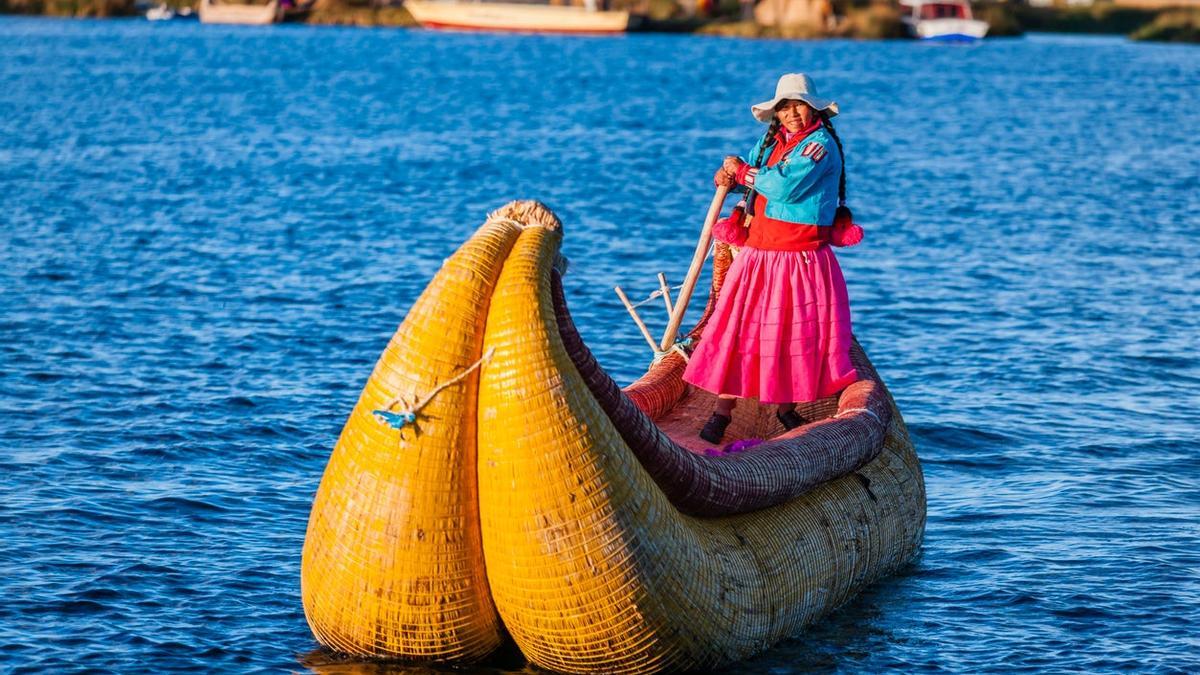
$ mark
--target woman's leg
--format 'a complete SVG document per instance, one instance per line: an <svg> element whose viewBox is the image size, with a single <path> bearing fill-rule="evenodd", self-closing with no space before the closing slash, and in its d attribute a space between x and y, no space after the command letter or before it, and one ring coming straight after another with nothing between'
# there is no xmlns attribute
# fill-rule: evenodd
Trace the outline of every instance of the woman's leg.
<svg viewBox="0 0 1200 675"><path fill-rule="evenodd" d="M731 421L731 413L736 404L736 398L728 395L719 395L714 412L699 433L700 438L712 443L718 443L723 437L726 429Z"/></svg>
<svg viewBox="0 0 1200 675"><path fill-rule="evenodd" d="M787 403L785 404L779 404L777 410L777 418L787 431L803 425L806 421L795 411L796 403Z"/></svg>
<svg viewBox="0 0 1200 675"><path fill-rule="evenodd" d="M729 395L719 395L715 408L714 413L726 416L731 416L732 411L736 405L737 400L736 397Z"/></svg>

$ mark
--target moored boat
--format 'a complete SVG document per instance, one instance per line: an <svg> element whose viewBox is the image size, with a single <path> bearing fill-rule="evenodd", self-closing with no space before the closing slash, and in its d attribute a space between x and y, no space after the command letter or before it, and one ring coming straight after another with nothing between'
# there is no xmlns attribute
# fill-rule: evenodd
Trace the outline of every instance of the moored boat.
<svg viewBox="0 0 1200 675"><path fill-rule="evenodd" d="M971 42L981 39L987 34L989 26L986 22L974 19L970 5L966 0L901 0L901 7L907 11L901 18L914 38L934 41Z"/></svg>
<svg viewBox="0 0 1200 675"><path fill-rule="evenodd" d="M176 13L173 8L165 4L160 4L147 9L144 15L147 20L154 21L166 21L176 19Z"/></svg>
<svg viewBox="0 0 1200 675"><path fill-rule="evenodd" d="M404 6L424 28L438 29L545 33L608 34L625 32L637 21L628 11L600 10L593 1L584 6L570 6L505 2L473 2L458 0L407 0Z"/></svg>
<svg viewBox="0 0 1200 675"><path fill-rule="evenodd" d="M272 0L264 5L255 5L238 3L216 2L209 0L201 0L198 12L201 23L212 24L247 25L266 25L276 23L282 19L282 14L278 0Z"/></svg>
<svg viewBox="0 0 1200 675"><path fill-rule="evenodd" d="M755 654L848 600L866 585L908 563L919 549L925 522L924 485L920 465L895 404L860 347L851 353L862 379L835 397L799 408L812 423L784 433L769 406L739 404L726 439L763 441L747 451L712 454L693 435L713 403L711 395L689 389L680 378L687 358L677 350L666 354L639 380L622 391L595 361L572 323L561 284L563 227L553 213L537 202L515 202L496 212L446 263L414 305L377 364L331 456L314 503L302 559L301 594L309 623L320 642L345 653L451 662L478 662L498 648L507 633L538 666L564 672L655 672L716 667ZM696 339L721 289L732 251L718 243L708 310L690 336Z"/></svg>

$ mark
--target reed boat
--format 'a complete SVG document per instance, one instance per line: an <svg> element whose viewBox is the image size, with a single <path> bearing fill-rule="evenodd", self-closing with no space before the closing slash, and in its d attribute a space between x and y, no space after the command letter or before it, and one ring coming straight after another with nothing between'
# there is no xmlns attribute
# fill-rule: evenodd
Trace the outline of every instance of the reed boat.
<svg viewBox="0 0 1200 675"><path fill-rule="evenodd" d="M486 2L455 0L407 0L404 6L422 27L436 29L539 33L605 34L620 33L629 30L638 20L627 11L598 9L593 0L584 6L551 5L520 2Z"/></svg>
<svg viewBox="0 0 1200 675"><path fill-rule="evenodd" d="M736 408L726 439L766 439L747 451L711 456L695 434L713 405L713 397L682 382L686 350L667 351L635 382L622 390L597 363L572 322L563 291L562 223L538 202L514 202L498 210L443 266L406 315L375 367L335 446L315 496L302 556L301 591L307 620L319 643L346 654L452 663L483 662L509 638L532 663L566 673L646 673L711 668L749 657L798 631L914 558L923 539L926 497L921 468L896 405L860 345L852 356L862 378L835 397L800 407L811 423L785 433L770 408L746 400ZM697 340L722 286L733 252L717 243L707 310L689 337Z"/></svg>

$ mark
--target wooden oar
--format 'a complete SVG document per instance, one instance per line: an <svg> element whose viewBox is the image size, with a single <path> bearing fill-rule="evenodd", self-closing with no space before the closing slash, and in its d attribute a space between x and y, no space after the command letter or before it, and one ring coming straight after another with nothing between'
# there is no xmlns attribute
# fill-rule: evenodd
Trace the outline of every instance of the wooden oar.
<svg viewBox="0 0 1200 675"><path fill-rule="evenodd" d="M729 191L729 187L721 186L717 189L709 208L693 257L689 270L678 296L674 299L674 307L660 346L660 351L664 352L671 348L678 332L691 297L703 267L712 238L712 228L720 214L726 197Z"/></svg>

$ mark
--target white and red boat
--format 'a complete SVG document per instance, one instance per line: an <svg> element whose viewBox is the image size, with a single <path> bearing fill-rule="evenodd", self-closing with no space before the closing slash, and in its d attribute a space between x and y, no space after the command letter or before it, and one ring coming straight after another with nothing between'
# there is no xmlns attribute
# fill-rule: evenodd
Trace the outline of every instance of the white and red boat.
<svg viewBox="0 0 1200 675"><path fill-rule="evenodd" d="M901 7L908 12L901 18L914 37L922 40L964 42L971 42L984 38L990 26L985 22L974 19L969 3L964 0L900 0Z"/></svg>
<svg viewBox="0 0 1200 675"><path fill-rule="evenodd" d="M622 33L630 29L638 18L627 11L598 9L595 0L589 0L582 6L571 6L506 2L474 2L459 0L407 0L404 6L423 27L435 29L541 33L596 34Z"/></svg>

